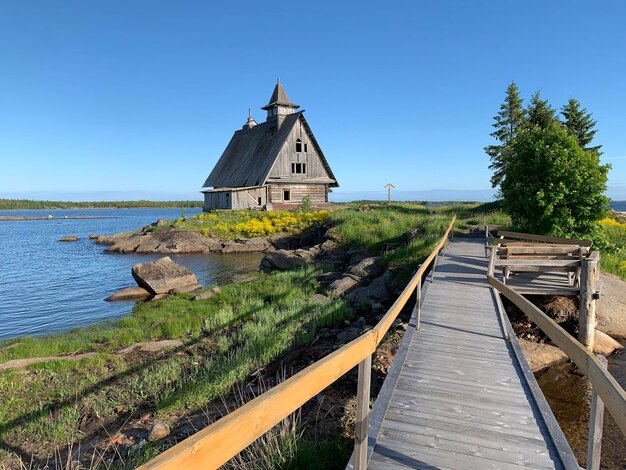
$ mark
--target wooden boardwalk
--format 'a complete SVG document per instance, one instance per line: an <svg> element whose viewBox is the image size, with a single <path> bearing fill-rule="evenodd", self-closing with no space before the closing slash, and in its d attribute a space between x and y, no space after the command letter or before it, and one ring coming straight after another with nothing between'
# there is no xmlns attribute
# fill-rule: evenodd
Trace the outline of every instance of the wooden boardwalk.
<svg viewBox="0 0 626 470"><path fill-rule="evenodd" d="M508 342L503 333L510 330L508 320L501 321L496 300L487 281L487 263L483 239L464 238L450 243L440 257L432 280L426 280L422 305L420 330L415 329L414 318L370 416L369 469L444 469L579 468L574 456L554 418L520 350L514 333Z"/></svg>

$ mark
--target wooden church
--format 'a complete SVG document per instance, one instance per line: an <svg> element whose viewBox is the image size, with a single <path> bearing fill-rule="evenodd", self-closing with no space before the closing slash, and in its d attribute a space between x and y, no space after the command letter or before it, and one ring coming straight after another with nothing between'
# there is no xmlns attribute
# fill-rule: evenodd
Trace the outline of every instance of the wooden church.
<svg viewBox="0 0 626 470"><path fill-rule="evenodd" d="M336 179L303 114L304 110L296 111L300 106L291 102L279 80L268 103L262 109L267 111L266 122L258 124L250 115L241 129L236 131L214 168L203 185L205 211L220 209L290 209L299 206L305 197L309 196L313 206L319 207L327 204L330 188L339 187Z"/></svg>

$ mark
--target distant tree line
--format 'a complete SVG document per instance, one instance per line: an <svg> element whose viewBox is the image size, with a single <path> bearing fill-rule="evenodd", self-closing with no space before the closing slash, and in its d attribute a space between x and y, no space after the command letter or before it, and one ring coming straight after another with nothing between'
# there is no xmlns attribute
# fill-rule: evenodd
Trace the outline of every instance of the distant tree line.
<svg viewBox="0 0 626 470"><path fill-rule="evenodd" d="M524 107L517 85L513 81L507 89L505 100L494 119L492 136L498 143L484 147L491 160L490 169L494 170L491 180L492 186L497 189L504 209L508 212L517 228L527 232L567 237L593 237L598 234L597 221L607 213L609 200L604 196L610 165L600 164L601 146L592 144L596 131L593 116L573 97L557 112L538 91L533 94L528 106Z"/></svg>
<svg viewBox="0 0 626 470"><path fill-rule="evenodd" d="M146 200L132 201L105 201L83 202L61 201L30 200L24 199L0 199L0 210L31 209L53 210L54 209L90 209L94 208L98 209L113 208L182 208L203 207L203 201L150 201Z"/></svg>

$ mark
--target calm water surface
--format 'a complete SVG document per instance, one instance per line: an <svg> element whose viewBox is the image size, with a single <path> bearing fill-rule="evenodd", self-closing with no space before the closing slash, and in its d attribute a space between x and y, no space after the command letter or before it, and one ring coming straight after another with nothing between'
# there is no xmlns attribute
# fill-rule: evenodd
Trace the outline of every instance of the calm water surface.
<svg viewBox="0 0 626 470"><path fill-rule="evenodd" d="M104 298L125 287L136 285L131 275L131 267L137 263L155 259L164 255L104 254L105 245L98 245L88 238L88 234L109 235L135 229L153 222L160 218L174 219L181 216L181 209L122 209L118 210L60 210L0 211L0 215L35 217L53 215L54 219L33 221L0 221L0 340L25 335L38 335L67 329L129 314L133 306L133 302L105 302ZM240 275L257 269L261 258L260 254L210 255L169 255L176 261L192 270L202 285L221 284L231 281ZM59 237L75 235L81 239L76 242L59 242ZM103 219L64 219L63 216L99 216ZM201 209L187 209L187 215L197 214Z"/></svg>

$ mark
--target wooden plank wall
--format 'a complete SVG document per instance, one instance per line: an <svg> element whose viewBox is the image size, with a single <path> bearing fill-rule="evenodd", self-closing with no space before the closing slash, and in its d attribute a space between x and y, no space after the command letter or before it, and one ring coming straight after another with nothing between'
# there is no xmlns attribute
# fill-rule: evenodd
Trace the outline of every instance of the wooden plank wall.
<svg viewBox="0 0 626 470"><path fill-rule="evenodd" d="M226 192L214 192L212 193L204 193L204 210L208 211L218 209L231 209L231 199L226 196Z"/></svg>
<svg viewBox="0 0 626 470"><path fill-rule="evenodd" d="M289 176L292 179L300 179L305 180L309 178L326 177L330 177L327 173L313 144L311 139L300 120L297 121L280 151L268 178ZM291 163L306 163L306 174L291 174ZM302 152L296 153L296 139L302 139ZM304 152L305 143L307 146L307 153Z"/></svg>
<svg viewBox="0 0 626 470"><path fill-rule="evenodd" d="M271 203L287 203L300 204L305 196L310 196L313 205L326 203L326 192L325 185L308 185L304 184L300 185L294 184L269 184L270 200ZM290 190L290 201L283 201L283 190Z"/></svg>

